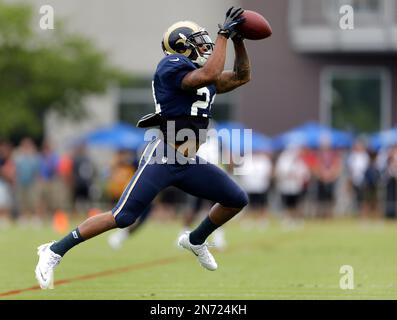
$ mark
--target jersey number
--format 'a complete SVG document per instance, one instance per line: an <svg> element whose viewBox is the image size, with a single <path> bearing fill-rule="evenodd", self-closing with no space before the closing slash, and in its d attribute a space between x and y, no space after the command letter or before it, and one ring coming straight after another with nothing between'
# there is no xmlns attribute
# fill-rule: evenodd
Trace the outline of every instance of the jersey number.
<svg viewBox="0 0 397 320"><path fill-rule="evenodd" d="M210 92L208 88L204 87L202 88L197 89L197 95L199 96L199 100L198 100L192 104L191 111L191 115L193 116L197 116L198 114L198 109L206 109L211 107L214 101L215 95L215 93L210 103ZM207 116L207 114L203 114L203 116Z"/></svg>

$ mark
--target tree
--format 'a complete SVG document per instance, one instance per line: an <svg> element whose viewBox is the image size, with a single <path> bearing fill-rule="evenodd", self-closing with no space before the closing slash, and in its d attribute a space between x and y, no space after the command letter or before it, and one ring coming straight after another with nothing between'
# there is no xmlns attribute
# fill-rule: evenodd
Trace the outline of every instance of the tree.
<svg viewBox="0 0 397 320"><path fill-rule="evenodd" d="M50 110L54 110L66 116L79 117L83 116L82 100L85 95L103 93L111 82L117 82L125 78L121 71L110 65L105 54L96 48L92 41L84 37L65 32L61 24L57 24L55 30L48 31L44 36L33 31L33 9L27 4L6 4L0 0L0 137L8 138L17 136L28 135L38 138L42 135L44 114Z"/></svg>

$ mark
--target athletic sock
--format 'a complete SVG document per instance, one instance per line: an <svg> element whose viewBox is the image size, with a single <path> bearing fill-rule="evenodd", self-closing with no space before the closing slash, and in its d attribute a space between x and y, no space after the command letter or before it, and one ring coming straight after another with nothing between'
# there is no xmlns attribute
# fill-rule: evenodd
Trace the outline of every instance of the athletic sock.
<svg viewBox="0 0 397 320"><path fill-rule="evenodd" d="M221 226L216 225L210 220L209 216L207 216L196 229L191 232L189 240L191 244L195 245L199 245L203 244L209 235L215 230Z"/></svg>
<svg viewBox="0 0 397 320"><path fill-rule="evenodd" d="M61 256L64 256L67 251L68 251L75 246L84 241L84 240L81 236L79 231L77 227L75 230L74 230L62 239L62 240L58 241L51 245L50 249L55 253Z"/></svg>

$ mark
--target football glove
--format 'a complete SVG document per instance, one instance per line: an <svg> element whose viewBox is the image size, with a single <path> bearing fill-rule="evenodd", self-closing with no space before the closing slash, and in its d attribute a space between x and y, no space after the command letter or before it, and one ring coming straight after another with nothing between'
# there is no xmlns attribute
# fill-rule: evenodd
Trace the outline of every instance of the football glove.
<svg viewBox="0 0 397 320"><path fill-rule="evenodd" d="M241 8L237 8L231 7L226 13L226 17L225 21L223 25L218 25L219 29L218 34L220 34L226 37L227 39L231 37L233 38L237 33L235 29L237 25L242 23L245 19L246 18L240 16L245 11Z"/></svg>

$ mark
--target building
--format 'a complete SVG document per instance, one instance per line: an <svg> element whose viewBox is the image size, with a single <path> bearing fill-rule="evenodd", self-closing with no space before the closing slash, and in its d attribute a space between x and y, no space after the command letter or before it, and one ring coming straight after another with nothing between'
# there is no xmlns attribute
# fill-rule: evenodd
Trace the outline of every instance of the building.
<svg viewBox="0 0 397 320"><path fill-rule="evenodd" d="M316 120L326 124L357 132L368 132L387 128L397 123L397 62L395 58L397 51L397 0L335 0L331 1L309 0L253 0L242 0L243 7L261 12L271 23L273 30L273 36L265 41L253 41L248 44L252 59L253 81L242 89L237 117L250 127L271 135L276 134L309 120ZM354 9L354 30L342 30L339 23L342 16L339 11L342 5L350 4Z"/></svg>
<svg viewBox="0 0 397 320"><path fill-rule="evenodd" d="M48 115L46 123L46 133L60 151L66 147L65 141L71 141L97 127L120 121L135 123L140 116L154 110L151 89L151 78L157 63L162 57L160 45L161 37L165 29L174 22L180 20L193 20L206 27L215 39L218 23L223 22L225 10L233 4L262 13L272 25L274 35L264 41L247 41L252 63L253 80L246 86L230 94L218 96L213 109L217 119L231 119L244 122L247 126L269 135L274 135L311 119L341 128L358 132L373 131L389 127L397 122L397 63L395 56L397 49L397 0L259 0L183 1L173 0L155 1L103 0L67 1L45 0L25 0L37 8L37 32L52 32L38 29L39 7L46 4L53 6L56 19L65 19L69 30L89 36L107 53L114 64L132 73L137 81L128 88L110 88L105 96L87 97L86 104L90 117L79 122L71 122L52 114ZM355 30L341 30L339 23L342 16L339 12L340 6L350 4L354 9ZM228 67L234 62L229 58Z"/></svg>
<svg viewBox="0 0 397 320"><path fill-rule="evenodd" d="M55 23L59 19L64 21L68 30L88 36L102 49L107 53L112 63L131 73L136 80L133 86L125 88L109 88L108 93L102 96L87 97L85 104L89 116L81 121L69 121L54 114L49 114L46 120L46 134L59 151L64 151L71 142L88 132L98 127L109 125L117 121L127 121L133 123L144 114L155 111L151 87L151 82L157 63L163 56L161 45L162 36L166 29L176 21L185 20L192 20L204 26L214 38L217 31L217 24L223 22L226 9L239 1L233 0L225 0L219 1L203 0L199 2L171 0L157 1L153 0L143 1L118 0L114 1L102 0L70 0L66 1L48 0L8 0L8 2L23 2L33 4L37 13L37 23L33 26L37 32L44 34L52 30L40 30L39 25L40 15L39 10L42 5L52 5L55 15ZM232 111L233 95L226 95L217 99L219 110L224 113Z"/></svg>

